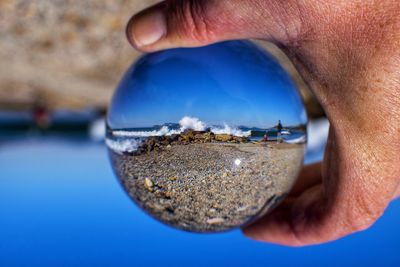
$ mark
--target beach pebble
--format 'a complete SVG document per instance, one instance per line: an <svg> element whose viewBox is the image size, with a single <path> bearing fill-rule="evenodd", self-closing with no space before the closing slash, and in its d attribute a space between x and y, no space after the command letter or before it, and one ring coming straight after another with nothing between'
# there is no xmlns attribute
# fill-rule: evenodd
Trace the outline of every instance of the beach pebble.
<svg viewBox="0 0 400 267"><path fill-rule="evenodd" d="M154 191L153 187L154 185L152 181L148 178L145 178L144 183L145 188L149 191L152 192Z"/></svg>
<svg viewBox="0 0 400 267"><path fill-rule="evenodd" d="M242 206L238 208L237 211L240 212L247 210L249 207L250 206Z"/></svg>
<svg viewBox="0 0 400 267"><path fill-rule="evenodd" d="M209 212L212 213L216 212L216 209L215 208L211 208L210 207Z"/></svg>
<svg viewBox="0 0 400 267"><path fill-rule="evenodd" d="M212 218L207 220L207 224L220 224L224 222L225 220L222 218Z"/></svg>

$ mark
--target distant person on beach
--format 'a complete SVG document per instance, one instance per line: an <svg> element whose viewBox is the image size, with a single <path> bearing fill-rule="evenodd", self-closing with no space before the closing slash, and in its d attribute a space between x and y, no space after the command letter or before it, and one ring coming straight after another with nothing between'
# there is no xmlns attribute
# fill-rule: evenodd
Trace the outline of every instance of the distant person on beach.
<svg viewBox="0 0 400 267"><path fill-rule="evenodd" d="M45 104L38 100L37 100L34 105L31 112L32 113L32 117L35 125L38 129L45 130L50 126L50 113L48 109Z"/></svg>
<svg viewBox="0 0 400 267"><path fill-rule="evenodd" d="M325 1L307 0L303 1L289 0L285 1L275 0L177 0L162 2L134 16L127 25L128 38L132 45L142 51L147 52L176 47L187 47L200 46L224 40L256 38L273 42L287 54L323 107L331 125L323 163L306 166L290 196L272 213L243 229L244 233L253 239L295 246L314 244L330 241L367 228L380 217L389 203L399 195L400 169L400 0L329 0Z"/></svg>
<svg viewBox="0 0 400 267"><path fill-rule="evenodd" d="M281 143L282 141L282 131L283 127L281 123L281 120L279 120L277 126L276 124L277 134L277 143Z"/></svg>

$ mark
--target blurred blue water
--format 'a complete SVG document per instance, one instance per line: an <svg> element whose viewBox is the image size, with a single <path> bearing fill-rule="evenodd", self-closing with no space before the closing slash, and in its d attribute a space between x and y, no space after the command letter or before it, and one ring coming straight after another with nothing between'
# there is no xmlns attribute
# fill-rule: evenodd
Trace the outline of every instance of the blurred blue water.
<svg viewBox="0 0 400 267"><path fill-rule="evenodd" d="M400 201L393 202L385 214L371 229L325 245L301 248L290 248L251 241L245 238L240 231L209 235L192 234L172 229L155 221L139 210L128 198L122 190L111 172L104 145L82 141L34 140L0 144L0 266L210 266L400 266L399 252L400 228L399 229Z"/></svg>

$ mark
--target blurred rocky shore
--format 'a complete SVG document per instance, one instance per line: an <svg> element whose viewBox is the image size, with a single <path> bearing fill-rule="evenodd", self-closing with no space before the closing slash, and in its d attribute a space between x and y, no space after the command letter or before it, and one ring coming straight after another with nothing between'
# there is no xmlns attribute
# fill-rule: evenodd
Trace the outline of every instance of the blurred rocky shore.
<svg viewBox="0 0 400 267"><path fill-rule="evenodd" d="M125 25L132 14L157 1L141 0L105 0L101 1L53 0L0 0L0 110L29 110L39 102L50 109L70 109L75 110L90 107L106 109L108 103L113 91L124 71L139 54L131 48L125 38ZM274 53L293 75L300 88L310 115L315 118L323 113L282 52L273 45L264 43L263 46Z"/></svg>

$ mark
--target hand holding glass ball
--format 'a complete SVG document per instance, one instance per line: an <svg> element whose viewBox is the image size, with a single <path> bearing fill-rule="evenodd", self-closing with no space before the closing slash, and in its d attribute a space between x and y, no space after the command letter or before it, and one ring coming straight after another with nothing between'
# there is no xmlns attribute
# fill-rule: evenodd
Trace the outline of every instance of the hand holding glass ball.
<svg viewBox="0 0 400 267"><path fill-rule="evenodd" d="M232 41L199 48L169 50L144 56L129 69L116 91L109 110L107 140L114 169L123 186L135 203L155 218L171 226L190 231L201 232L223 231L244 225L272 210L289 192L302 166L306 138L305 125L307 120L301 99L289 76L271 56L250 42Z"/></svg>
<svg viewBox="0 0 400 267"><path fill-rule="evenodd" d="M342 1L339 6L335 1L327 3L323 1L266 1L262 0L248 1L231 0L227 1L170 1L166 0L144 10L133 16L127 25L127 36L133 46L144 52L152 52L177 47L189 47L202 46L221 41L239 39L259 39L272 42L282 48L320 103L330 122L328 141L322 162L303 168L299 180L288 199L273 212L243 229L246 235L257 240L296 246L322 243L334 240L369 227L383 214L389 203L400 195L400 170L398 160L399 129L398 117L400 113L399 92L399 33L398 28L400 7L397 1L385 1L384 5L369 4L360 6L358 1ZM283 129L287 122L282 119Z"/></svg>

